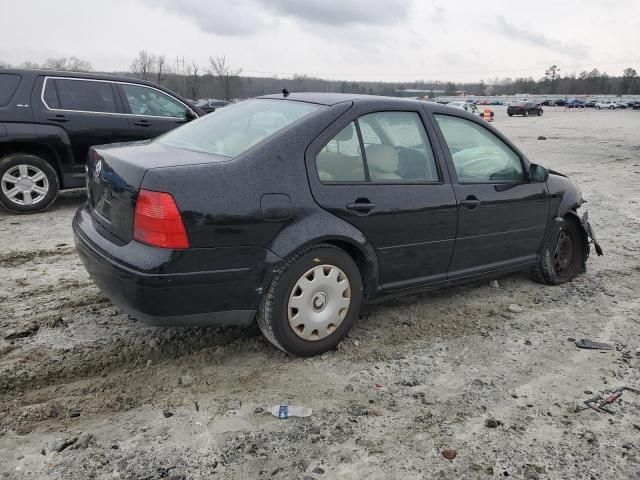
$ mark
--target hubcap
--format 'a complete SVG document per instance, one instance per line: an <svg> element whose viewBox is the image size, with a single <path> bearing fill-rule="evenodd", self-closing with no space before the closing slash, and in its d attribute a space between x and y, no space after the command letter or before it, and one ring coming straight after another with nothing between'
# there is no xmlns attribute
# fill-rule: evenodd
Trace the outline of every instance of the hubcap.
<svg viewBox="0 0 640 480"><path fill-rule="evenodd" d="M289 324L295 334L304 340L315 341L325 338L330 335L340 326L347 314L350 306L351 298L350 284L346 275L341 269L332 265L320 265L310 269L298 279L291 292L288 304L288 318Z"/></svg>
<svg viewBox="0 0 640 480"><path fill-rule="evenodd" d="M10 168L5 172L0 181L0 186L3 194L12 202L18 205L30 206L38 203L44 199L49 190L49 182L44 172L40 169L32 165L21 164Z"/></svg>
<svg viewBox="0 0 640 480"><path fill-rule="evenodd" d="M567 274L573 262L574 254L574 246L573 239L570 233L565 230L561 230L559 235L554 257L554 264L557 275L563 276Z"/></svg>

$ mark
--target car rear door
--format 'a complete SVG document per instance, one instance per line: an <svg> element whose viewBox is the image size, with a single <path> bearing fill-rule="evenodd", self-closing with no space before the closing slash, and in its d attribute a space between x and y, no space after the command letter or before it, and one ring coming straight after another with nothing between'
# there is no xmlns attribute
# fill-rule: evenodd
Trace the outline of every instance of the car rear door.
<svg viewBox="0 0 640 480"><path fill-rule="evenodd" d="M389 291L446 281L446 272L453 250L457 216L454 192L445 166L441 161L441 153L433 147L434 129L429 124L417 103L408 108L371 111L360 105L355 106L311 144L307 151L307 165L313 196L320 206L358 228L372 244L377 254L382 288Z"/></svg>
<svg viewBox="0 0 640 480"><path fill-rule="evenodd" d="M70 176L63 179L63 187L72 187L84 185L84 167L88 150L90 146L121 141L127 136L128 123L112 82L103 80L79 78L47 76L38 78L32 93L32 103L35 118L43 135L55 134L60 135L58 129L64 130L71 144L73 159ZM58 127L53 129L47 129L42 126Z"/></svg>
<svg viewBox="0 0 640 480"><path fill-rule="evenodd" d="M550 199L546 183L531 182L527 178L527 164L515 150L483 123L449 113L435 113L434 117L438 126L438 136L446 152L447 159L458 204L458 225L456 242L449 270L449 278L453 280L491 271L526 265L535 263L538 251L549 221Z"/></svg>
<svg viewBox="0 0 640 480"><path fill-rule="evenodd" d="M143 140L157 137L187 122L187 111L189 107L178 99L154 87L132 83L118 82L117 87L125 109L130 127L129 140Z"/></svg>

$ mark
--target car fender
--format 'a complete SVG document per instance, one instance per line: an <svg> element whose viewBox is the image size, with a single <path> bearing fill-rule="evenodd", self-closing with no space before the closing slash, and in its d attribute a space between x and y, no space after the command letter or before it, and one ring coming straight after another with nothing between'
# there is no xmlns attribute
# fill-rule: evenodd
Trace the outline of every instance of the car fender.
<svg viewBox="0 0 640 480"><path fill-rule="evenodd" d="M378 277L378 261L376 252L369 240L355 227L346 221L327 212L321 210L305 216L290 224L275 237L271 241L267 248L281 259L272 265L274 271L281 267L288 259L316 244L327 243L335 245L346 250L355 260L361 271L366 300L379 293Z"/></svg>

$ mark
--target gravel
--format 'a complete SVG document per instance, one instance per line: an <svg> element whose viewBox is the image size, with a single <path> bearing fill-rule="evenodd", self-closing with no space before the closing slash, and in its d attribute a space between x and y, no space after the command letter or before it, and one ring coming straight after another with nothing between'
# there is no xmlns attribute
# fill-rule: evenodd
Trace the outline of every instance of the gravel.
<svg viewBox="0 0 640 480"><path fill-rule="evenodd" d="M483 282L390 300L372 307L358 322L350 337L335 351L310 359L293 358L272 347L255 328L160 329L147 327L116 310L94 286L75 255L70 227L73 211L84 202L81 192L64 193L49 212L27 216L0 216L0 479L125 479L348 478L539 478L544 479L639 478L638 432L640 396L627 391L614 406L615 415L574 411L591 393L602 394L623 385L640 386L638 291L640 287L640 139L639 111L568 111L550 106L540 118L510 118L497 106L495 125L536 161L573 177L582 187L592 223L607 256L590 258L587 272L568 284L555 287L535 285L524 273L499 278L499 284ZM280 420L268 414L272 406L283 403L313 408L312 417ZM578 349L568 339L591 338L617 347L605 352ZM484 425L489 420L503 423L494 427Z"/></svg>

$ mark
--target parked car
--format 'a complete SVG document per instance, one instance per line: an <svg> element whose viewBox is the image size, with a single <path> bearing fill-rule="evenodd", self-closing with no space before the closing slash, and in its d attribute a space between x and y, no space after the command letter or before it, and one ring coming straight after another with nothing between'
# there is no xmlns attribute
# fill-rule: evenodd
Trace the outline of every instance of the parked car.
<svg viewBox="0 0 640 480"><path fill-rule="evenodd" d="M231 102L220 100L207 100L196 103L198 104L195 105L206 113L211 113L217 109L225 107L231 104Z"/></svg>
<svg viewBox="0 0 640 480"><path fill-rule="evenodd" d="M518 103L513 103L508 106L507 111L508 116L510 117L514 115L522 115L524 116L535 115L539 116L543 114L543 110L540 106L535 103L531 102L516 102Z"/></svg>
<svg viewBox="0 0 640 480"><path fill-rule="evenodd" d="M85 165L89 146L99 144L150 139L164 133L203 114L199 109L191 107L186 100L162 86L131 78L82 73L61 72L40 70L6 70L0 72L0 204L12 212L29 213L44 210L53 203L60 189L77 188L85 185Z"/></svg>
<svg viewBox="0 0 640 480"><path fill-rule="evenodd" d="M135 144L92 147L87 166L88 201L74 216L73 227L77 250L88 272L105 295L133 317L158 325L246 325L256 320L264 335L276 346L295 355L312 356L334 348L351 329L363 305L384 297L461 283L514 271L529 270L538 282L557 285L571 280L584 269L593 233L585 214L578 216L583 199L580 189L564 175L529 162L524 153L488 123L460 109L414 100L361 95L303 93L265 96L230 106L150 141Z"/></svg>
<svg viewBox="0 0 640 480"><path fill-rule="evenodd" d="M589 100L585 102L585 107L590 108L595 108L597 101L593 100Z"/></svg>
<svg viewBox="0 0 640 480"><path fill-rule="evenodd" d="M478 115L479 117L484 119L485 115L483 110L481 111L475 104L467 102L461 101L453 101L448 104L448 106L464 110L474 115ZM493 121L495 116L495 112L491 111L490 116L486 121Z"/></svg>
<svg viewBox="0 0 640 480"><path fill-rule="evenodd" d="M585 108L585 102L582 101L577 99L574 99L567 101L565 105L566 108Z"/></svg>
<svg viewBox="0 0 640 480"><path fill-rule="evenodd" d="M595 104L595 108L597 109L601 109L605 108L608 109L612 109L612 110L616 108L616 102L610 101L600 101Z"/></svg>
<svg viewBox="0 0 640 480"><path fill-rule="evenodd" d="M615 108L620 109L626 109L628 106L627 102L622 101L613 102L615 103Z"/></svg>
<svg viewBox="0 0 640 480"><path fill-rule="evenodd" d="M635 110L640 110L640 101L634 101L633 104L632 109Z"/></svg>
<svg viewBox="0 0 640 480"><path fill-rule="evenodd" d="M540 103L541 106L556 106L556 104L554 100L547 99Z"/></svg>

